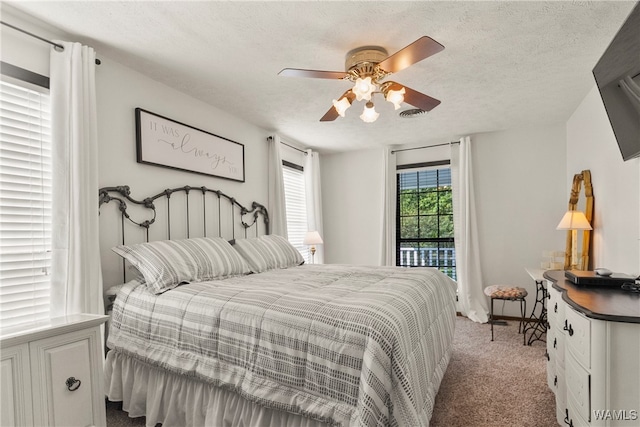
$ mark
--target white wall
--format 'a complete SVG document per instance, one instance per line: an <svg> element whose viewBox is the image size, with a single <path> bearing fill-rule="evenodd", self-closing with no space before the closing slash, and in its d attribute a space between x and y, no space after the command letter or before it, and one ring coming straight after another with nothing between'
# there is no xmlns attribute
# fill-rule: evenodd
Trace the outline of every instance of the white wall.
<svg viewBox="0 0 640 427"><path fill-rule="evenodd" d="M593 267L606 267L614 271L637 276L640 272L639 230L640 212L640 158L623 162L615 137L596 86L592 89L587 95L568 121L566 127L567 151L567 174L565 180L568 192L574 175L585 169L591 170L594 197L593 242Z"/></svg>
<svg viewBox="0 0 640 427"><path fill-rule="evenodd" d="M563 185L566 165L565 131L563 124L525 128L473 135L472 142L473 170L483 285L500 284L521 286L528 290L528 310L532 309L535 298L535 284L524 268L540 268L543 250L564 250L566 234L555 229L566 209L569 196ZM504 315L519 316L519 305L507 303L504 307ZM502 304L494 306L498 314L502 314Z"/></svg>
<svg viewBox="0 0 640 427"><path fill-rule="evenodd" d="M23 34L1 24L0 29L0 54L2 61L31 71L44 76L49 76L49 53L50 45L36 39ZM0 8L2 20L30 32L36 33L40 36L49 40L56 39L64 39L64 34L50 26L46 26L41 23L35 23L31 17L0 2Z"/></svg>
<svg viewBox="0 0 640 427"><path fill-rule="evenodd" d="M378 265L380 257L380 245L382 218L382 149L349 152L337 154L324 155L321 160L322 192L325 263L342 263L366 265Z"/></svg>
<svg viewBox="0 0 640 427"><path fill-rule="evenodd" d="M96 67L96 78L99 150L99 186L130 185L133 198L140 199L158 193L167 188L189 185L218 189L235 198L243 205L250 207L253 200L267 205L267 131L250 124L221 110L159 83L97 52L102 64ZM134 110L136 106L224 137L245 145L245 183L137 163ZM49 46L2 26L2 60L48 76ZM101 243L105 288L122 281L120 259L108 249L119 242L119 237L113 229L106 230L103 226L113 212L107 207L101 216ZM69 40L65 34L35 21L31 18L3 5L3 19L42 36ZM112 220L108 227L115 227Z"/></svg>

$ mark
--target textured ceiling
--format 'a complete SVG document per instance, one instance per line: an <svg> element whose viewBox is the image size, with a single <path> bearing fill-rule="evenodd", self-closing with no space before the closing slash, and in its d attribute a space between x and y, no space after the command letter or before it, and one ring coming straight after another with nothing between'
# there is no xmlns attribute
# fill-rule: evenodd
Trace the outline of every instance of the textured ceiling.
<svg viewBox="0 0 640 427"><path fill-rule="evenodd" d="M636 2L622 2L430 2L220 2L49 1L43 2L7 2L14 7L57 27L97 49L98 55L113 59L207 103L225 109L266 130L325 152L369 148L390 144L422 144L449 141L463 135L526 126L565 122L595 82L590 72ZM358 119L364 102L356 102L345 117L332 122L318 122L333 101L350 86L347 82L277 76L283 67L344 71L344 55L351 49L366 45L379 45L393 53L426 34L445 46L445 50L391 76L393 80L443 101L428 114L408 119L398 117L398 112L412 107L407 105L395 112L392 105L377 97L376 108L381 114L375 123L367 124Z"/></svg>

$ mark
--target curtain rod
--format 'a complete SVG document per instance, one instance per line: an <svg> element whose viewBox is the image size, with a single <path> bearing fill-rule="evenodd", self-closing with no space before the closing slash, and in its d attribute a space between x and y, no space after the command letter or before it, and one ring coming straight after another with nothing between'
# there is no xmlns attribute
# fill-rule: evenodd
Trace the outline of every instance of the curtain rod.
<svg viewBox="0 0 640 427"><path fill-rule="evenodd" d="M296 147L281 141L280 142L280 143L293 149L301 152L305 155L308 155L308 152L304 150L300 149ZM269 135L268 140L272 140L273 138L274 137L270 136Z"/></svg>
<svg viewBox="0 0 640 427"><path fill-rule="evenodd" d="M44 42L52 45L59 49L64 50L64 46L60 44L54 42L37 35L25 30L0 20L0 24L4 25L15 30ZM96 65L100 65L101 61L96 58L95 61Z"/></svg>
<svg viewBox="0 0 640 427"><path fill-rule="evenodd" d="M430 148L434 147L445 146L453 144L459 144L459 141L453 141L453 142L438 144L434 145L417 147L402 149L393 150L389 153L394 154L397 152L414 150Z"/></svg>

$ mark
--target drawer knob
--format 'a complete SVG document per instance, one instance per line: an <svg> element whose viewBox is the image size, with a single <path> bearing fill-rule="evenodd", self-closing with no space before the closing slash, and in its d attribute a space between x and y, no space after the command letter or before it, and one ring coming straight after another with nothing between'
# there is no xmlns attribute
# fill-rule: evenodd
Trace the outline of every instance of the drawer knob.
<svg viewBox="0 0 640 427"><path fill-rule="evenodd" d="M565 415L564 423L570 426L571 427L573 426L572 422L573 421L569 419L569 412L567 408L565 411L566 417Z"/></svg>
<svg viewBox="0 0 640 427"><path fill-rule="evenodd" d="M550 356L548 352L549 351L545 351L545 357L546 357L549 362L550 360Z"/></svg>
<svg viewBox="0 0 640 427"><path fill-rule="evenodd" d="M571 336L572 336L574 332L574 331L571 324L568 324L567 320L565 320L565 324L563 328L563 330L568 331L570 337Z"/></svg>
<svg viewBox="0 0 640 427"><path fill-rule="evenodd" d="M557 348L557 340L555 337L554 340L553 347L556 348Z"/></svg>
<svg viewBox="0 0 640 427"><path fill-rule="evenodd" d="M76 377L69 377L66 381L65 383L69 391L74 391L81 387L81 382L80 380L75 378Z"/></svg>
<svg viewBox="0 0 640 427"><path fill-rule="evenodd" d="M554 379L554 386L557 386L558 382L558 379L557 374Z"/></svg>
<svg viewBox="0 0 640 427"><path fill-rule="evenodd" d="M557 313L558 311L558 305L559 304L555 303L554 308L554 312Z"/></svg>

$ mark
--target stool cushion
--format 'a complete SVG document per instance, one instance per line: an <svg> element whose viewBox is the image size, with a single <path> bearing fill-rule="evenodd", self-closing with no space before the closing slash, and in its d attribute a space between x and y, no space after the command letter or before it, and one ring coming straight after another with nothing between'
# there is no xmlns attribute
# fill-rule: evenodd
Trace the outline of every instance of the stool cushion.
<svg viewBox="0 0 640 427"><path fill-rule="evenodd" d="M506 299L513 300L520 299L525 297L529 294L526 289L519 287L508 286L498 285L493 285L485 288L484 291L485 295L486 295L493 299Z"/></svg>

